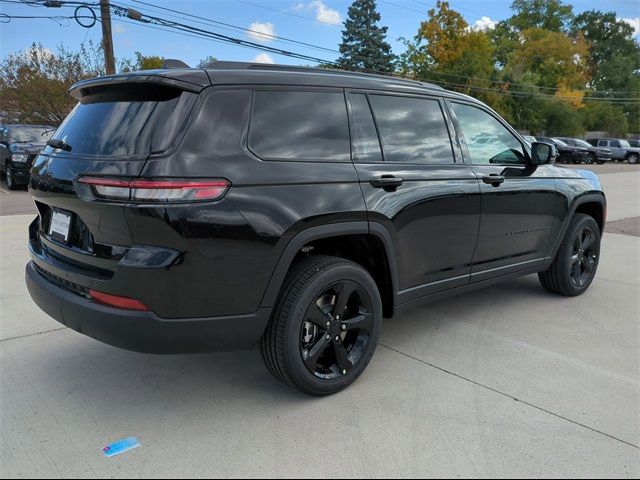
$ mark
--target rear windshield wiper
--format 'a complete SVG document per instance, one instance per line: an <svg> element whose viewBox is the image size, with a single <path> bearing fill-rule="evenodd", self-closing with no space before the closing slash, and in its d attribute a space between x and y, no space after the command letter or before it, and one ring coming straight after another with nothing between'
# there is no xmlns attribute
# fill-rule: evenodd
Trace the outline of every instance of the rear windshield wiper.
<svg viewBox="0 0 640 480"><path fill-rule="evenodd" d="M68 144L62 140L58 139L52 139L54 138L47 140L47 145L52 147L56 149L59 149L67 151L71 151L72 149L71 145Z"/></svg>

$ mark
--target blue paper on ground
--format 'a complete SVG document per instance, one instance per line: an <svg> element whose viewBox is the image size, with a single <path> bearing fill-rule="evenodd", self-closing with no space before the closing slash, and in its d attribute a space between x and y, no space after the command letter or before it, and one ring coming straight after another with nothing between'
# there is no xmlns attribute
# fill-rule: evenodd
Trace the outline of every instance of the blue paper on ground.
<svg viewBox="0 0 640 480"><path fill-rule="evenodd" d="M118 441L106 446L102 450L106 457L112 457L138 447L141 445L135 437L128 437L128 438Z"/></svg>

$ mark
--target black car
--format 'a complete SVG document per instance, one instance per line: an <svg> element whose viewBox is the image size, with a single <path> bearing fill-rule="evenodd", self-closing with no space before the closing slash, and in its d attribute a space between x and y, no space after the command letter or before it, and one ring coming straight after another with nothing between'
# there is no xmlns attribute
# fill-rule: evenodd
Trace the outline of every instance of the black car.
<svg viewBox="0 0 640 480"><path fill-rule="evenodd" d="M383 318L390 318L411 307L537 272L545 289L561 295L576 296L587 290L596 273L605 218L605 197L596 174L554 166L555 148L543 143L528 144L495 112L476 99L424 83L384 76L255 64L215 63L203 69L175 69L110 76L79 82L70 92L80 100L33 165L30 188L39 213L28 230L31 259L26 268L26 282L32 298L48 314L70 328L111 345L138 351L161 353L246 349L259 345L267 367L276 378L311 395L328 395L347 387L364 371L376 348Z"/></svg>
<svg viewBox="0 0 640 480"><path fill-rule="evenodd" d="M560 137L557 139L568 145L574 147L583 148L589 150L590 160L586 163L592 163L603 164L612 160L612 153L609 148L593 146L584 140L575 138Z"/></svg>
<svg viewBox="0 0 640 480"><path fill-rule="evenodd" d="M640 148L640 140L638 139L629 139L627 141L631 147L638 148Z"/></svg>
<svg viewBox="0 0 640 480"><path fill-rule="evenodd" d="M55 128L50 126L34 125L19 125L0 125L0 173L5 175L8 190L14 190L21 185L27 185L29 180L29 172L38 153L42 150Z"/></svg>
<svg viewBox="0 0 640 480"><path fill-rule="evenodd" d="M589 149L585 147L569 145L561 139L554 137L537 137L538 141L555 145L558 151L558 163L571 163L575 164L584 163L591 163L592 158Z"/></svg>

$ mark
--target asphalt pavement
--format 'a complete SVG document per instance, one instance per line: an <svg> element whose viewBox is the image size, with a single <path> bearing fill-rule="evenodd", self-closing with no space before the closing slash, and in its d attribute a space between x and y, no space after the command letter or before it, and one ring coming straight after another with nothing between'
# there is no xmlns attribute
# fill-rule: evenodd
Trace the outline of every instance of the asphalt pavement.
<svg viewBox="0 0 640 480"><path fill-rule="evenodd" d="M540 287L534 275L450 299L430 304L385 323L381 343L367 371L351 388L330 398L311 399L281 385L269 376L256 351L199 355L157 356L133 353L109 347L61 326L35 307L24 288L23 271L27 259L26 228L35 213L24 191L0 194L0 477L62 477L109 478L132 477L407 477L640 477L640 236L607 232L603 240L602 257L596 281L584 295L572 299L551 295ZM636 221L640 215L640 167L618 164L592 168L610 168L601 176L608 198L610 224ZM142 446L110 459L102 455L104 445L134 435Z"/></svg>

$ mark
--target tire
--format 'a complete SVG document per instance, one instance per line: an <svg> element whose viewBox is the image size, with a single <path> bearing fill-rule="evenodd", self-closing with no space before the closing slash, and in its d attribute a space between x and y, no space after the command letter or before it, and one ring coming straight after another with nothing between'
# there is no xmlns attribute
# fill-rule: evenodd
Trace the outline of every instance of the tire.
<svg viewBox="0 0 640 480"><path fill-rule="evenodd" d="M323 396L334 394L348 387L362 374L374 354L379 338L382 321L382 307L379 290L374 280L366 270L352 261L330 256L312 256L301 261L289 273L260 344L260 350L266 366L276 379L308 395ZM339 291L352 293L340 296Z"/></svg>
<svg viewBox="0 0 640 480"><path fill-rule="evenodd" d="M558 251L551 265L546 271L539 273L539 279L543 287L550 292L566 296L576 296L582 294L588 289L596 274L600 256L600 247L601 235L599 227L593 217L585 214L576 214L572 219Z"/></svg>
<svg viewBox="0 0 640 480"><path fill-rule="evenodd" d="M602 165L606 162L602 160L597 160L596 162L598 165Z"/></svg>
<svg viewBox="0 0 640 480"><path fill-rule="evenodd" d="M17 185L11 168L7 165L5 173L7 188L11 191L13 191L17 189Z"/></svg>
<svg viewBox="0 0 640 480"><path fill-rule="evenodd" d="M640 158L638 154L632 154L627 157L628 164L637 164L640 160Z"/></svg>
<svg viewBox="0 0 640 480"><path fill-rule="evenodd" d="M558 159L559 162L563 164L567 164L571 162L571 156L567 154L561 154Z"/></svg>

